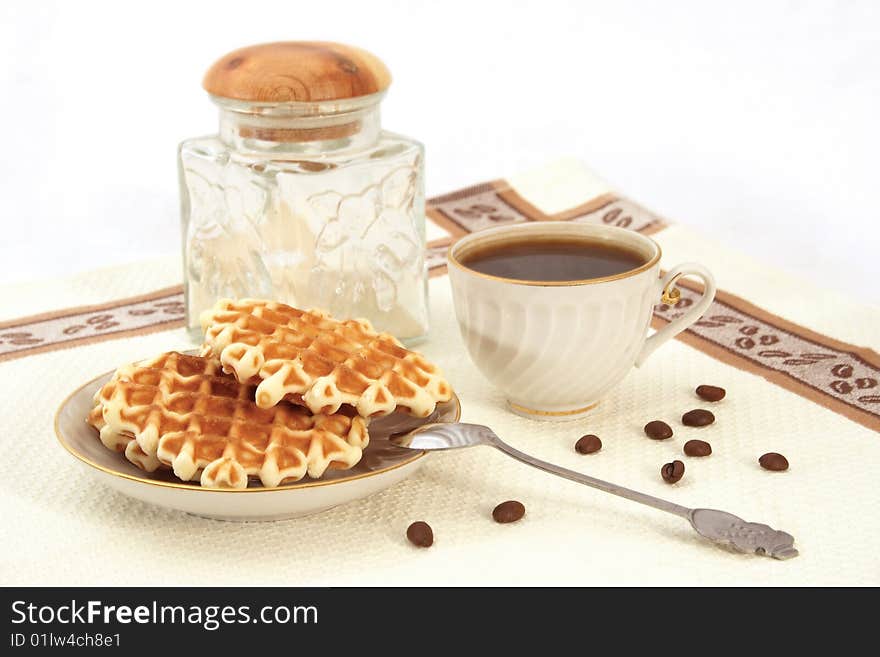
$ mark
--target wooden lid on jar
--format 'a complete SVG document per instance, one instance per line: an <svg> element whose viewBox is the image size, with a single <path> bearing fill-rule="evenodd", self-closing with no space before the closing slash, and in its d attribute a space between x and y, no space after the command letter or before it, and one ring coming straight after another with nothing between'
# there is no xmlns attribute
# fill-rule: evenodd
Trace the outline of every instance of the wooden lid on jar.
<svg viewBox="0 0 880 657"><path fill-rule="evenodd" d="M233 51L223 56L210 67L203 80L203 88L214 96L252 102L315 102L341 100L378 93L387 89L391 81L390 72L381 60L371 53L352 46L330 42L289 41L254 45Z"/></svg>

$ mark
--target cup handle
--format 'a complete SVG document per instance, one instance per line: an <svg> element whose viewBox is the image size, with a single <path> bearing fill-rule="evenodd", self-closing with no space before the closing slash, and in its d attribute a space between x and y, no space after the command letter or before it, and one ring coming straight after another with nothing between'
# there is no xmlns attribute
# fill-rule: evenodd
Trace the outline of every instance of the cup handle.
<svg viewBox="0 0 880 657"><path fill-rule="evenodd" d="M680 300L680 292L675 285L679 278L686 275L694 275L702 279L704 286L702 297L682 316L672 321L667 325L648 337L635 362L635 366L641 366L648 357L662 344L674 337L697 321L708 308L714 299L716 291L715 281L711 273L701 265L694 263L683 263L670 270L659 282L659 288L661 292L661 301L672 306Z"/></svg>

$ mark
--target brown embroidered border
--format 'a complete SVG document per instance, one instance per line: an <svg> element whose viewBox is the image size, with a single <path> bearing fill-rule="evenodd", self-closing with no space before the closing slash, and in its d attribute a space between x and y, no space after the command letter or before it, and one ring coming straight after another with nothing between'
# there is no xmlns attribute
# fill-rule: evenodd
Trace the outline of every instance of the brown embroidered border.
<svg viewBox="0 0 880 657"><path fill-rule="evenodd" d="M666 221L630 200L611 194L604 194L574 208L555 214L545 214L524 198L502 179L477 185L428 200L427 215L456 238L488 227L532 221L575 221L613 225L631 229L646 234L654 233L668 225Z"/></svg>
<svg viewBox="0 0 880 657"><path fill-rule="evenodd" d="M880 354L866 348L860 348L817 333L772 314L733 294L720 291L702 319L677 337L687 344L723 362L753 373L876 431L880 430ZM681 299L674 308L663 304L655 307L653 326L657 328L678 317L699 298L703 287L689 281L680 281Z"/></svg>
<svg viewBox="0 0 880 657"><path fill-rule="evenodd" d="M184 305L182 285L146 294L95 306L84 306L32 316L0 324L0 361L116 338L144 334L184 326Z"/></svg>
<svg viewBox="0 0 880 657"><path fill-rule="evenodd" d="M118 308L122 305L151 301L164 298L175 294L182 293L182 285L177 285L171 287L160 289L152 292L102 304L81 306L57 310L39 314L17 318L9 321L0 322L0 330L46 321Z"/></svg>
<svg viewBox="0 0 880 657"><path fill-rule="evenodd" d="M722 362L755 374L872 429L880 431L880 356L876 352L830 338L778 317L734 295L721 291L702 319L677 338ZM449 232L451 237L433 241L427 245L426 261L431 277L446 274L446 250L460 236L491 226L530 221L567 220L621 226L649 235L663 229L669 223L632 201L608 193L562 213L544 214L503 181L499 180L470 187L428 200L427 216ZM184 326L183 289L179 286L104 304L67 309L0 323L0 361L129 335L137 335ZM653 325L658 328L676 317L698 297L701 286L681 280L682 298L676 307L657 305Z"/></svg>
<svg viewBox="0 0 880 657"><path fill-rule="evenodd" d="M117 338L139 335L185 326L185 314L183 288L179 285L146 294L97 305L76 307L17 319L0 323L0 361ZM446 252L453 238L443 238L428 243L426 259L430 277L446 274Z"/></svg>
<svg viewBox="0 0 880 657"><path fill-rule="evenodd" d="M880 392L877 388L880 377L880 355L869 349L860 348L817 333L776 316L734 295L720 291L702 320L678 336L682 341L726 363L762 376L768 380L875 430L880 430ZM527 221L570 220L614 225L649 234L662 230L668 223L653 213L627 199L608 194L592 199L581 206L555 215L547 215L523 198L504 181L495 181L431 200L434 211L442 215L445 225L453 225L455 237L494 225ZM676 317L699 296L699 286L682 280L683 300L674 308L662 305L656 306L653 324L658 327Z"/></svg>

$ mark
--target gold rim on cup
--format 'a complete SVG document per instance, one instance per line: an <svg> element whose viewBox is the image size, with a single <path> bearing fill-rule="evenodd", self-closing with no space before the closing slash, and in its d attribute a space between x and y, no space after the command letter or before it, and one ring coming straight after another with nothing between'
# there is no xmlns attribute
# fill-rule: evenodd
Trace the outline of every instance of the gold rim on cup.
<svg viewBox="0 0 880 657"><path fill-rule="evenodd" d="M600 226L603 230L622 231L631 235L635 235L653 245L655 252L650 260L637 268L614 275L596 278L567 281L541 281L503 277L482 273L468 267L459 260L454 251L464 242L470 238L474 239L524 226L539 226L543 228L566 225L578 225L567 222L538 222L526 224L514 224L471 233L463 237L448 247L447 254L447 261L463 271L476 276L495 281L529 286L552 287L574 286L610 282L634 276L649 270L659 262L662 256L662 250L659 244L650 237L622 228L611 226Z"/></svg>
<svg viewBox="0 0 880 657"><path fill-rule="evenodd" d="M560 417L585 413L597 407L600 402L598 401L581 408L565 411L546 411L533 409L520 405L508 400L508 405L514 410L531 415L541 416Z"/></svg>

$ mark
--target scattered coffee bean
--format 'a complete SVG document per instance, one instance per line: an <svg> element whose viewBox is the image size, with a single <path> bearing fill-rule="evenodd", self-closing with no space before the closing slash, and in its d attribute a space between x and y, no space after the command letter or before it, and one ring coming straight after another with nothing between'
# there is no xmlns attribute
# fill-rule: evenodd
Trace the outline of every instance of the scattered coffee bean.
<svg viewBox="0 0 880 657"><path fill-rule="evenodd" d="M575 450L581 454L591 454L599 451L602 447L602 441L595 435L584 435L575 443Z"/></svg>
<svg viewBox="0 0 880 657"><path fill-rule="evenodd" d="M715 420L714 414L707 410L701 409L696 409L687 412L683 415L681 420L684 425L694 427L702 427L712 424Z"/></svg>
<svg viewBox="0 0 880 657"><path fill-rule="evenodd" d="M670 438L673 434L673 431L667 423L659 420L654 420L645 425L644 430L645 434L650 438L656 440L662 440Z"/></svg>
<svg viewBox="0 0 880 657"><path fill-rule="evenodd" d="M416 521L409 526L406 533L408 540L416 546L425 548L430 547L433 543L433 532L431 527L426 522L420 521Z"/></svg>
<svg viewBox="0 0 880 657"><path fill-rule="evenodd" d="M725 389L720 387L708 385L701 385L696 388L696 395L705 401L716 402L721 400L725 397L726 393Z"/></svg>
<svg viewBox="0 0 880 657"><path fill-rule="evenodd" d="M770 452L763 455L759 458L759 463L763 469L774 471L786 471L789 467L788 460L782 454Z"/></svg>
<svg viewBox="0 0 880 657"><path fill-rule="evenodd" d="M707 442L700 440L690 440L685 443L683 450L686 455L696 457L703 457L711 455L712 451L711 445Z"/></svg>
<svg viewBox="0 0 880 657"><path fill-rule="evenodd" d="M511 500L502 503L495 507L492 514L495 521L499 523L511 523L519 520L525 515L525 508L523 504L517 501Z"/></svg>
<svg viewBox="0 0 880 657"><path fill-rule="evenodd" d="M670 484L674 484L681 480L684 474L685 468L683 462L676 460L672 462L664 464L660 470L663 480Z"/></svg>

